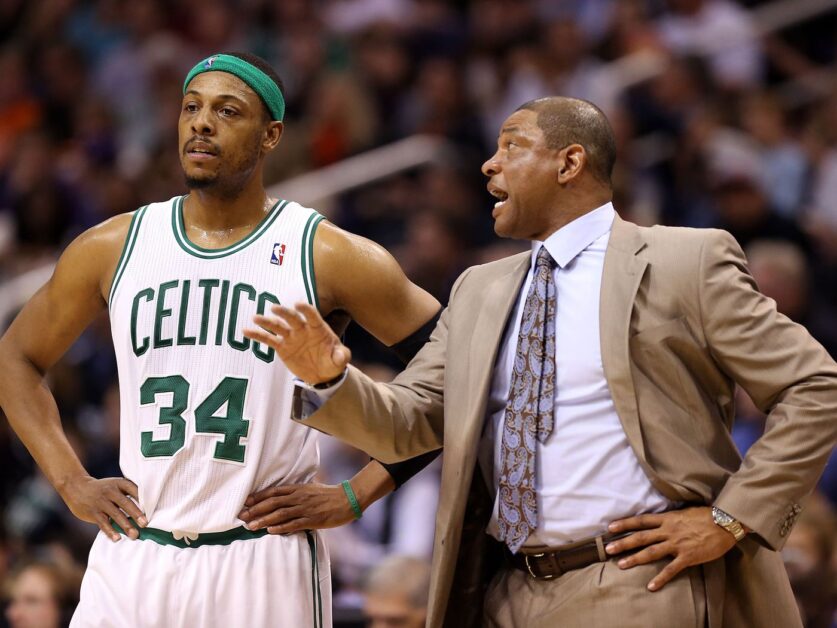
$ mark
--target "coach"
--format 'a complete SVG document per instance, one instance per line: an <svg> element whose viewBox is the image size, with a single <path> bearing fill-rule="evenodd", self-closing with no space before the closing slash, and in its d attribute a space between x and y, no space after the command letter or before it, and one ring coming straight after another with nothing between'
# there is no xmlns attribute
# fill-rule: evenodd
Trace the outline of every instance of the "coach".
<svg viewBox="0 0 837 628"><path fill-rule="evenodd" d="M802 625L778 551L821 472L837 436L837 366L803 328L777 313L774 302L758 292L737 242L724 231L636 226L619 218L610 202L615 145L606 117L589 102L553 97L526 103L503 123L496 153L482 166L494 197L495 230L500 236L532 240L532 251L466 270L457 282L432 339L392 384L376 384L347 364L349 355L311 307L276 308L273 316L256 318L262 329L247 332L260 342L271 342L292 371L311 387L299 399L326 403L303 420L384 460L402 459L445 445L428 620L429 626L560 626L564 628L675 626L749 627ZM765 432L742 461L730 437L735 382L768 414Z"/></svg>

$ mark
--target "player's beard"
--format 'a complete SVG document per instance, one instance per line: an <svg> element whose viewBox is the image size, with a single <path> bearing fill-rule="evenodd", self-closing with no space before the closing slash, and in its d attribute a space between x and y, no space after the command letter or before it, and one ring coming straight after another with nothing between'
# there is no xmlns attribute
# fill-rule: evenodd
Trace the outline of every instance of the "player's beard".
<svg viewBox="0 0 837 628"><path fill-rule="evenodd" d="M222 165L220 169L211 173L203 173L199 176L191 176L184 171L185 184L190 191L203 190L224 199L234 199L243 191L259 160L260 156L259 145L260 139L257 135L254 139L253 145L250 150L244 151L243 156L238 160Z"/></svg>

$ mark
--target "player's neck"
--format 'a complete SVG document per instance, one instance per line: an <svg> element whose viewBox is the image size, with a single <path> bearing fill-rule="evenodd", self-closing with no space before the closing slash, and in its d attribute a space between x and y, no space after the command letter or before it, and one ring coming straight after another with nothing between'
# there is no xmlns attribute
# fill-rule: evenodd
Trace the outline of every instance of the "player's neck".
<svg viewBox="0 0 837 628"><path fill-rule="evenodd" d="M234 229L255 225L261 220L269 209L271 204L262 184L248 186L233 198L215 193L210 189L192 190L184 203L184 220L188 226L194 226L202 230L215 231Z"/></svg>

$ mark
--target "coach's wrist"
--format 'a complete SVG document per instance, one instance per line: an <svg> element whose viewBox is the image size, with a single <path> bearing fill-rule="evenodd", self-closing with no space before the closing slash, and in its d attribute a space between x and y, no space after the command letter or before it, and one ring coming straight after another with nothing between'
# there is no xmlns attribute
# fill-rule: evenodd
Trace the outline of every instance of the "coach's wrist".
<svg viewBox="0 0 837 628"><path fill-rule="evenodd" d="M327 390L340 384L347 374L347 369L344 369L343 371L334 377L328 380L316 383L310 384L309 383L310 387L318 391Z"/></svg>

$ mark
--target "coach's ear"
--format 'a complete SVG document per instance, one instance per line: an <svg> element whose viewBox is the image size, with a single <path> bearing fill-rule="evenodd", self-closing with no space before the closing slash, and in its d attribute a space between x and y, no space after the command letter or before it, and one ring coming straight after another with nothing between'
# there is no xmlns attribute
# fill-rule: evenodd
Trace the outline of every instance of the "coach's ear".
<svg viewBox="0 0 837 628"><path fill-rule="evenodd" d="M264 134L261 146L263 154L267 154L273 150L279 145L284 129L284 124L280 121L270 121L265 128Z"/></svg>

